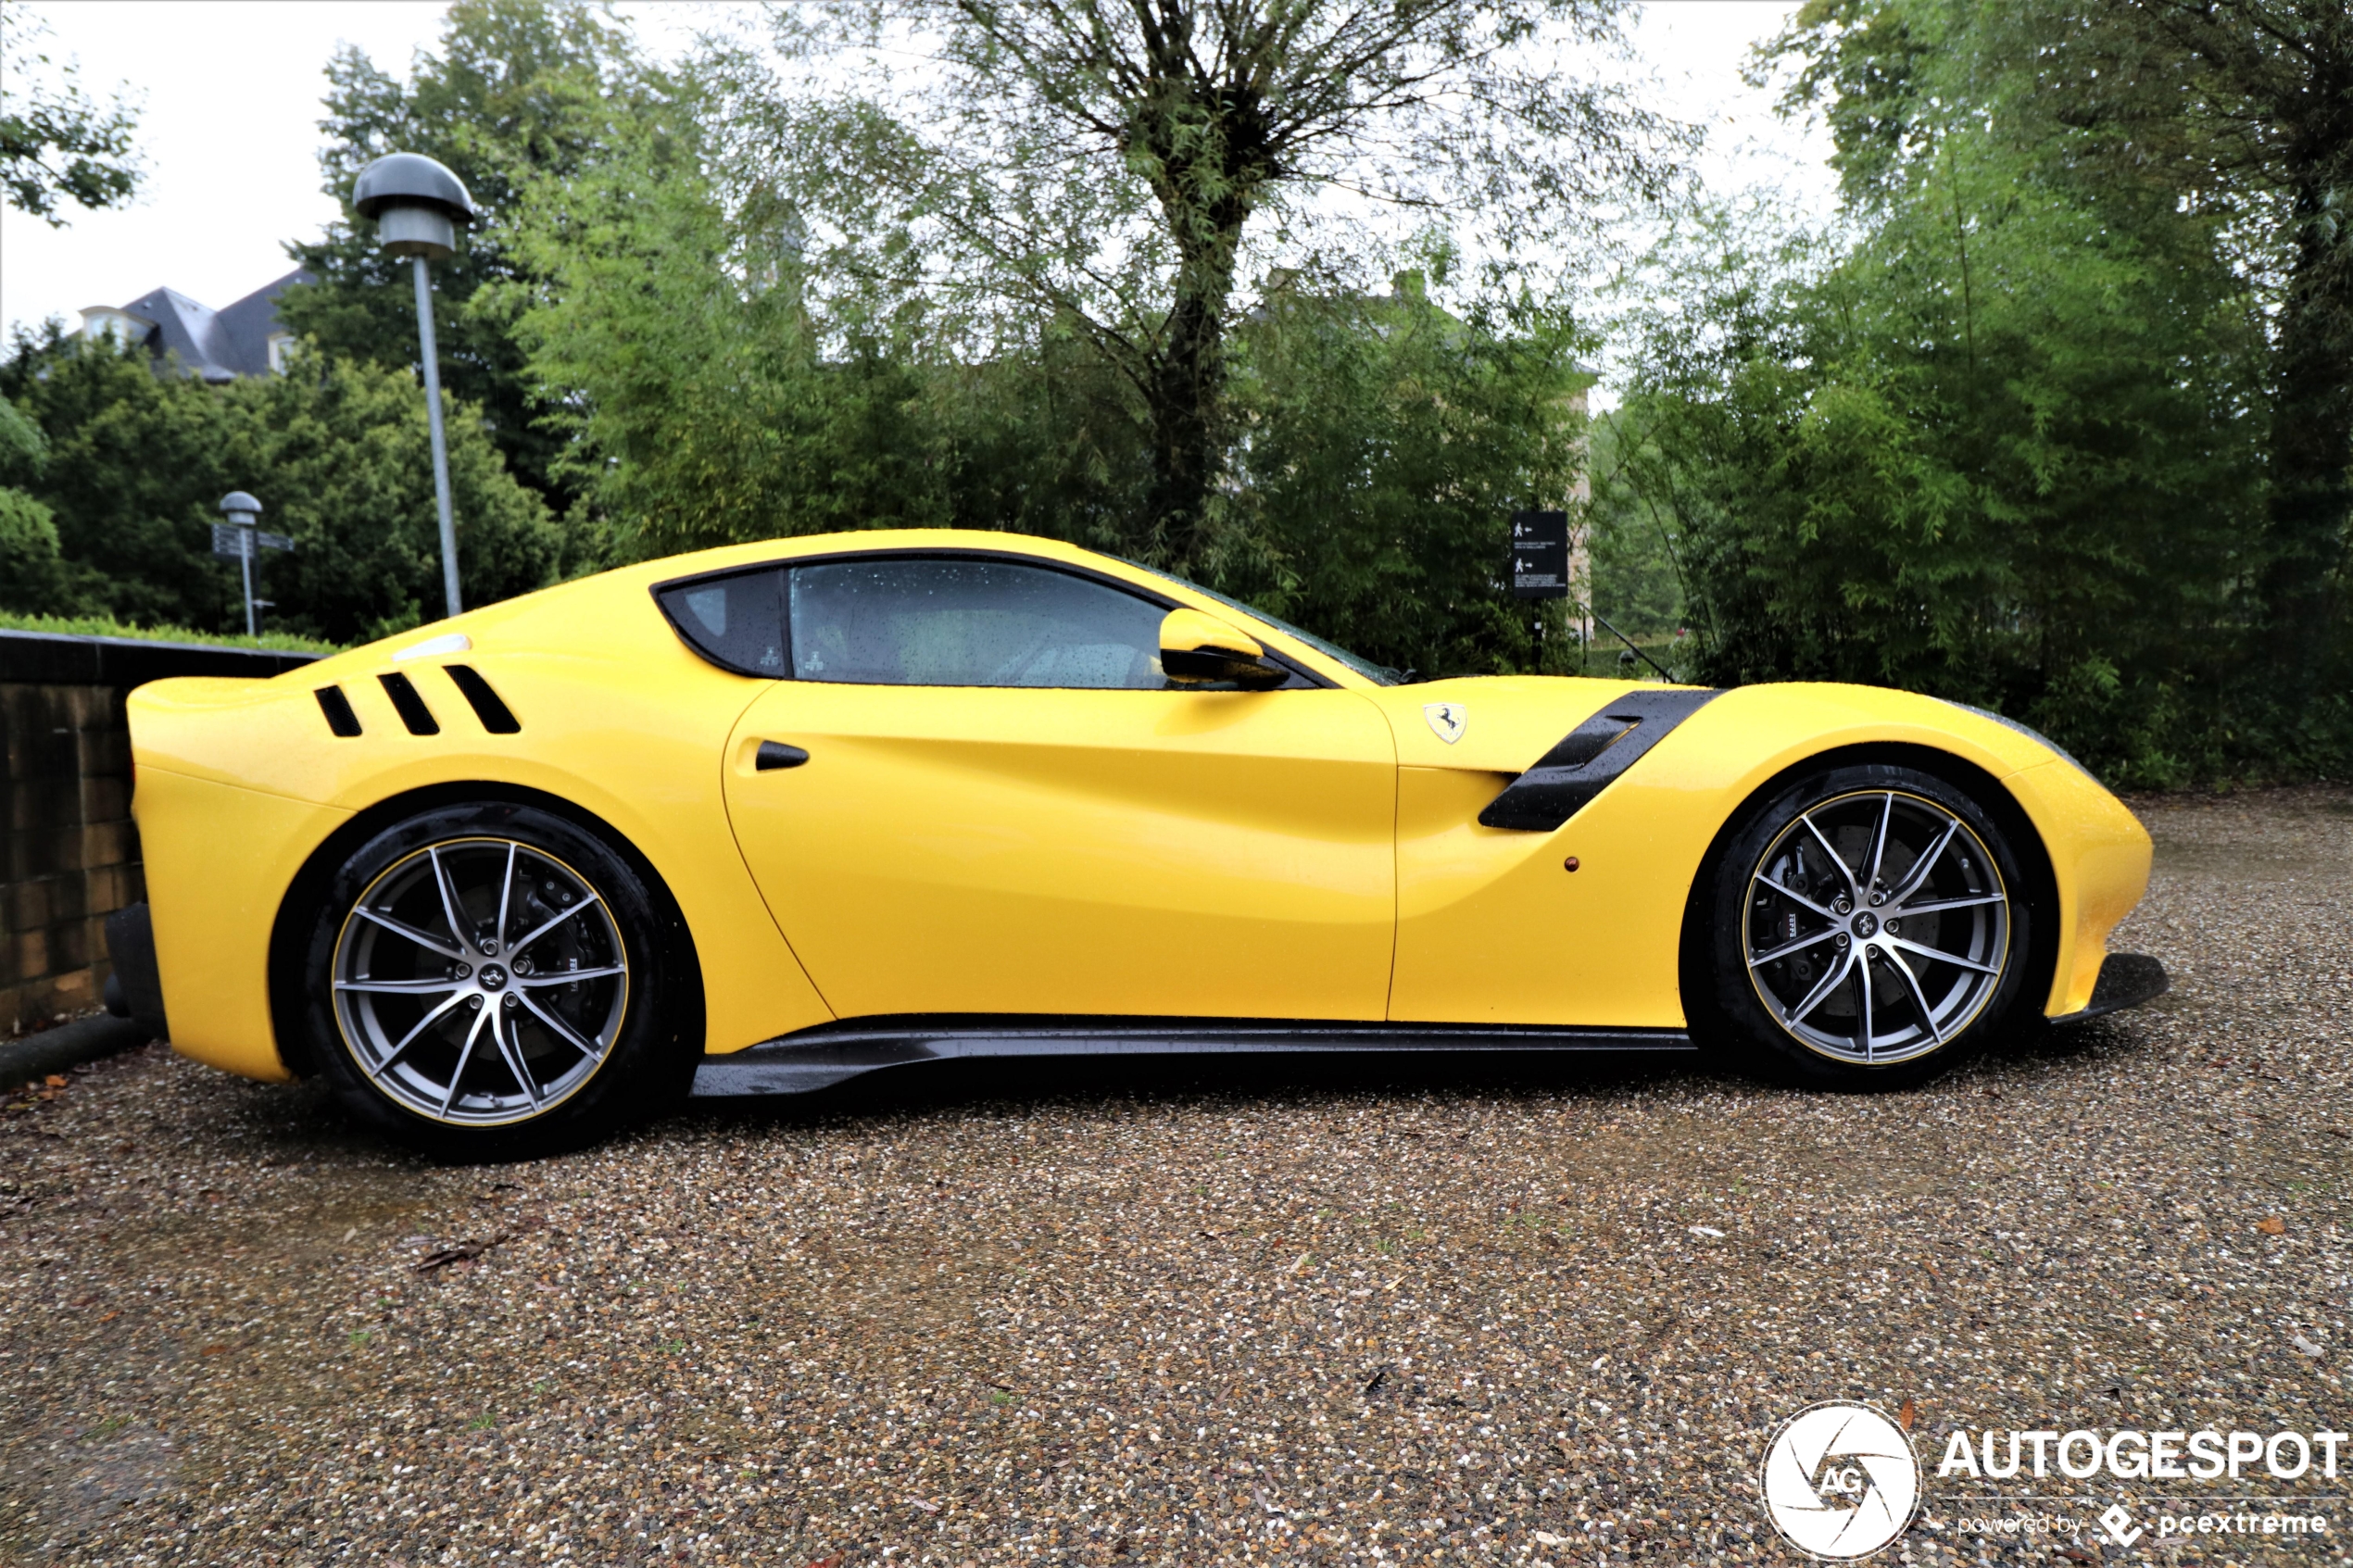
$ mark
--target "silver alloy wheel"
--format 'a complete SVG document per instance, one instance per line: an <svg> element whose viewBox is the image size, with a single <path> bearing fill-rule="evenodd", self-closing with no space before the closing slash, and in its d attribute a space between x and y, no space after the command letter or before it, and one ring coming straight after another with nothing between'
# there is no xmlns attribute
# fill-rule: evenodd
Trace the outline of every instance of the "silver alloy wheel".
<svg viewBox="0 0 2353 1568"><path fill-rule="evenodd" d="M381 873L356 902L338 935L333 966L334 1011L346 1049L374 1085L415 1114L450 1125L497 1125L540 1116L573 1095L596 1073L619 1035L630 997L626 948L604 898L578 872L545 851L508 837L467 836L418 848Z"/></svg>
<svg viewBox="0 0 2353 1568"><path fill-rule="evenodd" d="M1769 845L1750 874L1743 936L1748 974L1768 1011L1793 1038L1819 1054L1843 1061L1878 1065L1904 1061L1937 1049L1964 1031L1998 990L2011 954L2008 896L1992 853L1964 821L1932 799L1903 791L1869 791L1834 797L1800 813Z"/></svg>

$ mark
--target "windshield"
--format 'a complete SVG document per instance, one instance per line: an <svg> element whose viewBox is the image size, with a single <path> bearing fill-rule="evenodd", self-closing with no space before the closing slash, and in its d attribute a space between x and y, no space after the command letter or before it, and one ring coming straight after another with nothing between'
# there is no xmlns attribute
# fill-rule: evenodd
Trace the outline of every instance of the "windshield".
<svg viewBox="0 0 2353 1568"><path fill-rule="evenodd" d="M1379 685L1397 685L1404 683L1404 673L1397 669L1375 663L1254 607L1176 575L1125 558L1112 558L1240 611L1313 648Z"/></svg>

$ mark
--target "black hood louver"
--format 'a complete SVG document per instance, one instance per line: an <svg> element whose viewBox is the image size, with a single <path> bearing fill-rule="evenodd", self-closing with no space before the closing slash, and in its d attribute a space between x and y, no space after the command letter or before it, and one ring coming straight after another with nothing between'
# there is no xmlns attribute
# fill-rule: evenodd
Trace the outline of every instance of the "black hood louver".
<svg viewBox="0 0 2353 1568"><path fill-rule="evenodd" d="M496 734L518 734L522 726L519 721L486 680L468 664L452 663L442 667L472 709L485 732Z"/></svg>
<svg viewBox="0 0 2353 1568"><path fill-rule="evenodd" d="M421 736L437 734L441 729L434 715L413 684L403 672L382 673L378 678L393 705L409 733Z"/></svg>
<svg viewBox="0 0 2353 1568"><path fill-rule="evenodd" d="M357 737L362 734L362 726L348 699L338 685L331 684L315 690L314 694L332 734L342 738Z"/></svg>

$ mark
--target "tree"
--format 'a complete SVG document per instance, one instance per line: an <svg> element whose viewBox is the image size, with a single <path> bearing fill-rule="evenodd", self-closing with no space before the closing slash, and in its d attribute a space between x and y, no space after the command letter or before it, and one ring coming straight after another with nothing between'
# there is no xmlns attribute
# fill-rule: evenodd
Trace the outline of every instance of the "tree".
<svg viewBox="0 0 2353 1568"><path fill-rule="evenodd" d="M1875 220L1851 245L1755 232L1765 224L1720 213L1676 236L1641 288L1638 362L1596 506L1674 535L1704 640L1697 673L1707 680L1840 679L1925 690L2027 718L2122 783L2167 784L2240 771L2263 748L2250 711L2229 711L2239 621L2233 591L2256 565L2262 479L2259 423L2243 417L2262 354L2237 282L2216 257L2191 269L2043 183L1993 138L1950 133L1875 201Z"/></svg>
<svg viewBox="0 0 2353 1568"><path fill-rule="evenodd" d="M511 470L561 512L574 495L560 462L565 435L543 422L551 410L534 397L513 321L542 280L513 251L512 221L522 185L535 178L567 181L623 132L637 135L666 114L666 80L640 57L628 33L603 8L576 0L459 0L449 7L438 53L421 51L405 84L348 46L331 61L321 164L324 189L346 207L318 244L290 245L290 253L320 281L282 295L279 311L293 331L316 342L323 353L403 369L417 364L419 346L409 267L380 253L372 226L348 207L353 182L369 162L394 151L419 152L444 162L465 182L482 214L453 257L433 268L443 383L454 395L479 408Z"/></svg>
<svg viewBox="0 0 2353 1568"><path fill-rule="evenodd" d="M49 458L26 491L53 516L63 577L54 599L15 608L110 615L126 622L229 630L243 620L237 572L208 548L220 497L234 487L262 499L270 527L293 535L296 550L261 558L258 591L275 601L273 627L346 643L416 623L439 597L439 561L425 411L413 376L371 365L298 358L286 374L211 386L194 379L154 373L144 353L56 335L22 340L0 372L0 389L40 432ZM508 475L471 408L451 399L446 410L464 591L469 603L488 603L550 582L560 565L560 538L540 500Z"/></svg>
<svg viewBox="0 0 2353 1568"><path fill-rule="evenodd" d="M1585 422L1571 402L1588 381L1573 356L1587 340L1566 311L1517 298L1478 300L1458 317L1430 298L1423 271L1406 271L1380 296L1290 282L1236 329L1235 417L1240 433L1231 458L1233 525L1202 573L1216 585L1388 666L1433 673L1497 673L1563 665L1565 618L1513 600L1504 582L1507 518L1514 508L1564 504L1580 461Z"/></svg>
<svg viewBox="0 0 2353 1568"><path fill-rule="evenodd" d="M518 255L549 282L520 323L535 370L569 416L612 558L820 530L915 525L1011 528L1128 552L1152 482L1151 446L1126 381L1068 315L1007 316L977 352L953 321L925 313L862 315L864 300L811 291L807 260L761 220L731 217L693 144L624 145L575 179L534 185L516 227ZM1189 565L1202 580L1391 663L1436 672L1529 668L1540 659L1534 619L1501 587L1507 513L1567 495L1582 426L1568 406L1582 379L1571 354L1585 339L1564 311L1513 295L1475 296L1459 316L1441 307L1416 270L1376 296L1332 277L1293 273L1231 332L1221 530ZM1452 254L1428 245L1434 279L1448 282Z"/></svg>
<svg viewBox="0 0 2353 1568"><path fill-rule="evenodd" d="M2195 270L2224 257L2269 340L2269 363L2252 393L2268 425L2264 546L2257 602L2269 626L2273 671L2327 683L2353 671L2346 581L2353 530L2353 13L2338 0L2042 0L1974 9L1906 0L1810 0L1766 56L1793 65L1786 105L1827 115L1848 194L1866 204L1900 188L1954 125L1974 116L2042 182L2130 232L2141 245Z"/></svg>
<svg viewBox="0 0 2353 1568"><path fill-rule="evenodd" d="M194 381L155 375L142 351L118 351L108 342L65 338L54 320L40 342L22 339L0 375L0 389L42 432L50 456L43 473L28 489L54 513L64 570L61 602L39 608L61 614L107 613L127 622L226 629L231 623L231 584L208 554L209 530L220 495L251 483L228 465L237 433L231 400Z"/></svg>
<svg viewBox="0 0 2353 1568"><path fill-rule="evenodd" d="M51 509L19 485L37 481L46 466L47 445L40 431L4 398L0 398L0 609L40 610L56 602L60 574L59 542Z"/></svg>
<svg viewBox="0 0 2353 1568"><path fill-rule="evenodd" d="M2262 586L2279 661L2292 671L2353 673L2353 641L2346 638L2347 550L2353 544L2353 11L2338 0L2133 0L2112 21L2129 35L2171 54L2183 67L2171 82L2173 111L2211 152L2205 160L2214 172L2261 194L2277 217L2273 242L2284 259L2277 279L2271 411L2269 560ZM2076 101L2095 106L2110 95L2094 73L2080 72L2064 87Z"/></svg>
<svg viewBox="0 0 2353 1568"><path fill-rule="evenodd" d="M271 564L271 588L280 629L346 643L437 618L443 581L426 412L416 378L403 370L297 355L283 376L250 379L232 388L242 425L236 457L269 490L247 484L271 506L273 526L291 535L296 548ZM478 608L553 583L564 566L564 537L539 497L510 475L475 410L444 394L463 600Z"/></svg>
<svg viewBox="0 0 2353 1568"><path fill-rule="evenodd" d="M789 62L821 59L848 90L827 98L741 52L720 62L727 156L746 210L767 205L805 247L811 277L862 300L865 317L943 312L988 353L1048 323L1079 334L1122 383L1146 446L1148 485L1123 543L1130 552L1183 569L1214 555L1230 424L1228 342L1250 248L1325 245L1327 263L1373 255L1380 221L1334 220L1340 206L1389 214L1476 213L1488 255L1558 236L1577 215L1662 190L1676 129L1612 89L1576 77L1563 61L1617 42L1617 0L1411 0L1389 6L1160 0L1040 6L997 0L839 0L826 6L777 8L776 38Z"/></svg>
<svg viewBox="0 0 2353 1568"><path fill-rule="evenodd" d="M5 92L0 94L0 191L17 209L62 228L59 204L68 199L89 210L121 206L136 193L141 173L135 143L137 110L124 95L102 104L82 90L76 63L58 64L38 46L50 30L20 4L0 4L0 53L6 53ZM55 69L57 81L39 81L40 73Z"/></svg>
<svg viewBox="0 0 2353 1568"><path fill-rule="evenodd" d="M547 281L516 320L532 370L578 445L570 470L594 499L605 558L628 559L751 538L856 527L936 525L947 520L925 386L897 345L852 332L839 358L824 361L797 286L745 255L695 157L664 139L626 135L604 160L570 178L538 181L517 213L511 252L519 266Z"/></svg>

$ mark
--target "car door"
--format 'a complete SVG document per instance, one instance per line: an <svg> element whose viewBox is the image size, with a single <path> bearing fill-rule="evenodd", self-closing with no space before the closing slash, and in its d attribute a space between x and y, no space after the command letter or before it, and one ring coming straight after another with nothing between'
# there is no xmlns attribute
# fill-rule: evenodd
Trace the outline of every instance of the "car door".
<svg viewBox="0 0 2353 1568"><path fill-rule="evenodd" d="M842 1016L918 1013L1109 1014L1373 1020L1385 1015L1394 922L1394 742L1378 710L1359 694L1305 679L1274 691L1171 689L1158 669L1158 625L1169 606L1108 579L1003 553L976 556L882 554L807 561L735 588L743 659L784 676L740 720L725 759L725 793L735 831L763 897L827 1001Z"/></svg>

